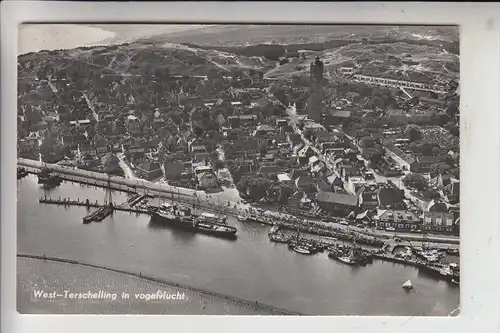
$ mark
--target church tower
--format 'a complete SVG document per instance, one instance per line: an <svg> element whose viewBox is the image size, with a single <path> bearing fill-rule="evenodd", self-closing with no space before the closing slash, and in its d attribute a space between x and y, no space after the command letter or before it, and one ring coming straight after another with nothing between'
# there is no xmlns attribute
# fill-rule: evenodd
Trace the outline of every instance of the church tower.
<svg viewBox="0 0 500 333"><path fill-rule="evenodd" d="M316 121L320 121L324 108L323 99L323 69L324 65L318 55L310 66L310 94L307 107L308 113L309 118Z"/></svg>

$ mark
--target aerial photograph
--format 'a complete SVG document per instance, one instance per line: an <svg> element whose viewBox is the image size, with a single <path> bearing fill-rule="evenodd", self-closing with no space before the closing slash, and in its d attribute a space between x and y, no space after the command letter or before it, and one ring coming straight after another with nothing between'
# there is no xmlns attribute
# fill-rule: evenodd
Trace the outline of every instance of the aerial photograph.
<svg viewBox="0 0 500 333"><path fill-rule="evenodd" d="M356 25L22 24L19 28L17 78L17 311L26 314L274 315L281 316L457 316L460 311L460 59L458 26Z"/></svg>

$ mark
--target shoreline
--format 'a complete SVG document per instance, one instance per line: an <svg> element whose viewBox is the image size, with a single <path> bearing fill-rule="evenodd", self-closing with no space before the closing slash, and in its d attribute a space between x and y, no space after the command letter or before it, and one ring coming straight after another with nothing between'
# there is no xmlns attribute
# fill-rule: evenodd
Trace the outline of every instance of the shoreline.
<svg viewBox="0 0 500 333"><path fill-rule="evenodd" d="M98 46L105 46L110 45L110 41L117 38L117 33L97 27L73 24L23 24L18 27L19 40L17 54L18 57L31 53L37 53L42 51L69 50L81 47Z"/></svg>
<svg viewBox="0 0 500 333"><path fill-rule="evenodd" d="M166 38L169 35L174 35L186 32L190 32L207 28L203 25L181 24L134 24L130 25L124 24L75 24L71 23L51 24L27 24L20 25L18 30L19 36L19 43L17 53L18 57L31 53L35 53L43 51L70 50L76 49L82 47L95 47L115 45L134 42L159 36Z"/></svg>
<svg viewBox="0 0 500 333"><path fill-rule="evenodd" d="M299 313L256 302L254 302L223 294L209 291L203 289L181 284L150 276L144 275L140 272L136 273L129 271L102 266L83 262L76 260L53 257L48 257L44 255L24 254L17 253L16 257L21 258L48 261L83 266L107 271L125 275L146 280L147 281L158 283L171 287L173 287L195 292L209 296L232 301L241 304L267 310L274 312L278 315L293 315L297 316L304 315Z"/></svg>

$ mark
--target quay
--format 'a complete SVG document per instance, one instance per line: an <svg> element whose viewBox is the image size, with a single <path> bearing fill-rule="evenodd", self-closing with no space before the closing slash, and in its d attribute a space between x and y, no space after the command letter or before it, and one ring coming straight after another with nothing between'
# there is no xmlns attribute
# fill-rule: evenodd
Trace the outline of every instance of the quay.
<svg viewBox="0 0 500 333"><path fill-rule="evenodd" d="M382 247L385 243L384 241L376 238L371 238L360 235L354 232L344 231L338 228L331 228L321 227L318 225L309 225L300 223L293 223L282 221L278 221L277 224L284 229L295 230L299 229L299 231L313 234L317 234L319 236L324 236L336 238L340 240L349 241L355 241L361 244Z"/></svg>
<svg viewBox="0 0 500 333"><path fill-rule="evenodd" d="M175 201L186 204L191 205L195 203L198 208L210 211L220 212L220 208L225 208L225 214L235 216L239 215L243 212L236 207L225 207L219 206L210 202L200 201L197 198L197 191L183 188L178 188L162 184L158 184L136 179L128 179L116 176L109 176L106 174L65 167L54 164L48 164L33 160L18 158L18 166L22 167L31 173L37 174L42 168L47 168L60 177L65 180L99 187L157 198L170 199L175 195ZM344 230L340 228L326 226L319 222L305 221L295 223L285 220L263 216L256 221L263 224L272 225L276 224L285 229L295 230L299 229L302 232L317 234L321 236L333 237L347 241L355 241L362 244L380 247L384 245L387 241L391 242L389 236L383 235L372 234L366 231L359 230ZM413 242L424 241L436 243L441 242L431 237L424 238L415 234L415 237L403 236L400 238ZM136 212L146 212L142 210L133 209L133 205L128 208L122 207L114 207L118 210ZM458 240L451 239L442 245L453 244L458 246ZM140 202L139 197L136 202Z"/></svg>
<svg viewBox="0 0 500 333"><path fill-rule="evenodd" d="M50 164L28 159L18 158L17 165L26 168L30 173L38 174L38 170L46 169L65 180L116 190L134 193L149 194L151 195L156 194L164 196L170 196L173 194L177 196L194 197L197 191L183 188L178 188L163 184L152 183L148 181L137 179L129 179L117 176L110 176L104 173L95 172L73 168L66 167L55 164Z"/></svg>
<svg viewBox="0 0 500 333"><path fill-rule="evenodd" d="M411 266L418 268L419 270L431 275L438 277L447 281L451 281L454 277L453 275L443 275L441 272L441 265L435 265L437 266L430 265L420 260L400 258L395 256L391 254L385 254L373 253L373 258L375 259Z"/></svg>

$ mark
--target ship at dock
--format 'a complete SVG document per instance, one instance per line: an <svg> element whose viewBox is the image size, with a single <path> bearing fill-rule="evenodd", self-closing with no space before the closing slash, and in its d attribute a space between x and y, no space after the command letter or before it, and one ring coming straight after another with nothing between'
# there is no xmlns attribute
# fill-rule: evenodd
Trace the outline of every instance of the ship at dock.
<svg viewBox="0 0 500 333"><path fill-rule="evenodd" d="M218 237L235 238L236 236L237 229L233 227L224 224L211 221L201 215L199 216L194 215L189 207L180 206L176 204L172 205L166 204L159 206L149 205L147 209L154 222L167 226L182 229L193 232L213 235Z"/></svg>
<svg viewBox="0 0 500 333"><path fill-rule="evenodd" d="M360 248L354 242L353 246L347 247L340 245L335 246L331 248L328 254L328 257L349 265L365 265L373 262L373 255L367 251Z"/></svg>
<svg viewBox="0 0 500 333"><path fill-rule="evenodd" d="M54 187L60 185L62 181L62 178L58 176L53 174L48 168L43 168L37 176L38 176L38 184L41 184L47 187Z"/></svg>
<svg viewBox="0 0 500 333"><path fill-rule="evenodd" d="M300 235L300 231L298 227L296 236L291 238L287 241L288 245L289 248L299 253L306 254L313 254L324 251L322 250L324 249L315 242L311 240L303 238Z"/></svg>
<svg viewBox="0 0 500 333"><path fill-rule="evenodd" d="M99 208L95 211L88 215L83 218L83 224L87 224L91 222L99 222L101 221L108 216L113 212L113 207L111 206L104 206Z"/></svg>
<svg viewBox="0 0 500 333"><path fill-rule="evenodd" d="M82 218L82 223L87 224L93 222L100 222L113 213L114 209L110 184L110 178L108 178L108 186L106 189L104 205L88 215Z"/></svg>
<svg viewBox="0 0 500 333"><path fill-rule="evenodd" d="M199 215L194 214L195 206L192 209L189 207L177 204L172 201L173 204L165 203L161 205L148 205L147 210L152 219L152 221L163 225L197 233L201 233L224 238L236 238L237 228L227 225L224 217L208 213L203 213Z"/></svg>

